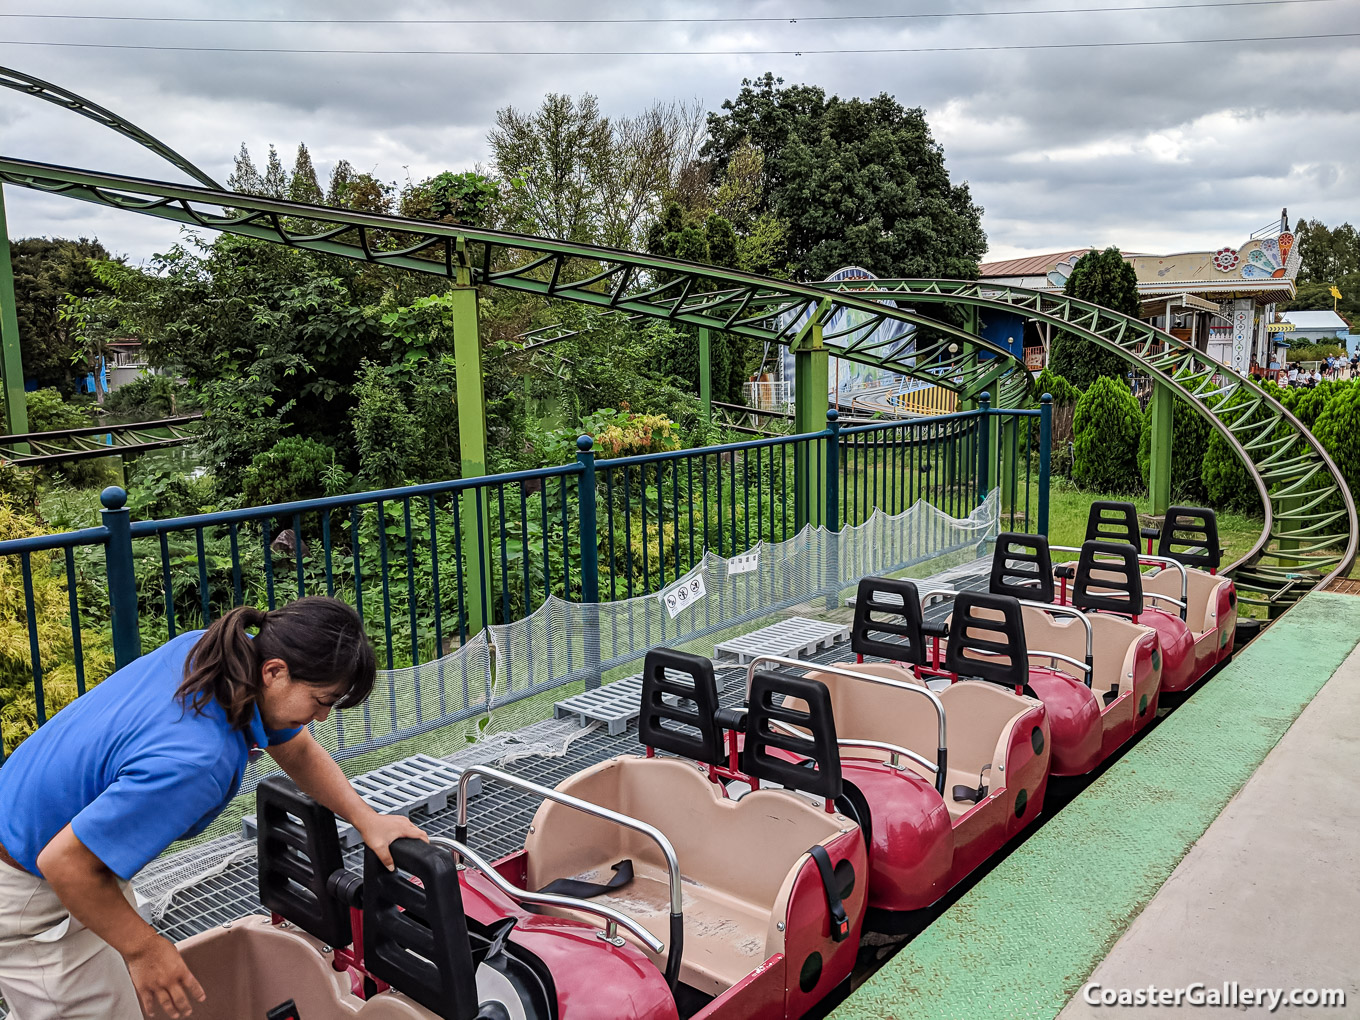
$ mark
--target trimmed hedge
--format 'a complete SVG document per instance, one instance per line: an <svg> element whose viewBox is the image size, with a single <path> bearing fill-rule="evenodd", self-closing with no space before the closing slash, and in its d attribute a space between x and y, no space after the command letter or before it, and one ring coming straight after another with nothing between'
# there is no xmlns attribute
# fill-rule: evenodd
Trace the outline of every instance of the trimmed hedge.
<svg viewBox="0 0 1360 1020"><path fill-rule="evenodd" d="M1127 384L1107 376L1096 379L1076 404L1073 425L1075 439L1072 478L1080 488L1107 493L1131 493L1140 490L1138 451L1143 422L1141 410Z"/></svg>
<svg viewBox="0 0 1360 1020"><path fill-rule="evenodd" d="M1173 502L1201 505L1206 495L1201 475L1212 426L1185 400L1176 398L1173 405L1171 468L1171 495ZM1143 418L1138 455L1139 470L1145 486L1150 483L1150 453L1152 426L1152 401Z"/></svg>

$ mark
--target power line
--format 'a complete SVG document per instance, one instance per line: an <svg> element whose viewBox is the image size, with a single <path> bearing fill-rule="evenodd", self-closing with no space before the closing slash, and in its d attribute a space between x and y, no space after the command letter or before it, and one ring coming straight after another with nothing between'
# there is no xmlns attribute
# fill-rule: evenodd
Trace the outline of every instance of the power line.
<svg viewBox="0 0 1360 1020"><path fill-rule="evenodd" d="M778 23L860 21L897 21L933 19L1026 16L1083 13L1107 13L1216 8L1242 8L1343 2L1339 0L1204 0L1204 2L1137 5L1114 7L1078 7L1018 10L920 12L900 14L864 14L842 15L648 18L544 18L522 19L328 19L185 17L0 12L0 18L153 23L204 24L355 25L433 26L442 25L558 25Z"/></svg>
<svg viewBox="0 0 1360 1020"><path fill-rule="evenodd" d="M0 45L92 49L187 52L311 55L418 56L515 56L653 56L790 56L906 54L1123 48L1328 40L1360 37L1360 32L1331 32L1310 34L1163 40L1115 40L1083 42L958 46L921 46L917 47L719 50L520 50L395 49L208 46L0 40Z"/></svg>

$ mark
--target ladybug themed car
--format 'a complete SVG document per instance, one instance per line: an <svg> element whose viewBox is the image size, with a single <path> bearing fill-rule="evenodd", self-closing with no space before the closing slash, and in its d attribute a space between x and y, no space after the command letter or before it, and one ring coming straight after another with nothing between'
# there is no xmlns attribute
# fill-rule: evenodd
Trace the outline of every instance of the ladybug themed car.
<svg viewBox="0 0 1360 1020"><path fill-rule="evenodd" d="M869 843L869 906L876 926L897 927L904 919L881 916L927 909L1040 815L1046 790L1051 742L1045 710L1032 685L1052 671L1029 666L1016 600L964 593L955 604L945 662L958 681L935 693L914 672L924 655L917 591L910 581L877 579L860 584L856 605L855 651L897 661L826 666L769 656L756 657L749 666L754 682L764 669L801 670L828 690L836 722L847 810L855 814Z"/></svg>
<svg viewBox="0 0 1360 1020"><path fill-rule="evenodd" d="M762 673L754 679L750 710L720 710L711 662L658 649L647 656L640 730L647 754L609 760L573 776L555 791L481 765L464 770L456 839L398 840L391 847L397 870L390 873L367 848L362 876L344 868L334 817L282 778L264 780L258 794L260 898L273 915L242 918L179 944L209 998L194 1013L215 1020L265 1016L301 1020L546 1020L800 1017L847 980L854 964L864 912L867 865L864 839L854 821L834 809L842 786L828 691L814 681ZM542 797L523 850L492 863L467 847L467 783L474 775ZM750 790L738 800L729 796L727 783Z"/></svg>

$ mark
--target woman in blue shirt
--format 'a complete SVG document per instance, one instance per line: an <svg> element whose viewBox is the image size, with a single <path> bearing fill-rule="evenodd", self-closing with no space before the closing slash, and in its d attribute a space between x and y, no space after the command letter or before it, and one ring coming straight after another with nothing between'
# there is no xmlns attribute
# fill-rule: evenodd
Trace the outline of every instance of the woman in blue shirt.
<svg viewBox="0 0 1360 1020"><path fill-rule="evenodd" d="M249 756L265 749L301 789L351 823L389 868L392 840L426 835L405 817L377 815L354 791L335 762L305 727L326 719L332 708L358 706L372 691L376 672L374 653L355 610L334 598L308 597L268 612L245 606L231 611L203 631L185 633L119 671L62 710L19 746L0 769L0 992L17 1020L139 1020L142 1015L188 1016L205 995L174 947L141 919L127 898L130 878L175 840L200 834L237 794Z"/></svg>

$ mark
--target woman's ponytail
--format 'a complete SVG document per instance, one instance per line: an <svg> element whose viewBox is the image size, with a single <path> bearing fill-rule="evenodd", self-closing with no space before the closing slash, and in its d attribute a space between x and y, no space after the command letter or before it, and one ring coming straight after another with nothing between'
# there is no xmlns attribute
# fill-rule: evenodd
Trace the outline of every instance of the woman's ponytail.
<svg viewBox="0 0 1360 1020"><path fill-rule="evenodd" d="M193 648L185 664L185 675L177 693L187 708L199 713L214 700L223 706L229 723L235 728L244 728L262 687L261 663L255 643L247 633L247 628L264 629L267 612L251 606L242 606L233 609L212 623Z"/></svg>
<svg viewBox="0 0 1360 1020"><path fill-rule="evenodd" d="M272 658L286 663L292 681L322 687L339 687L342 692L334 706L348 709L361 703L371 692L376 676L376 658L357 611L343 602L331 597L309 596L267 612L251 606L236 607L212 623L190 652L178 694L187 708L201 713L213 700L222 706L231 725L242 730L248 724L263 685L261 667ZM258 630L253 639L247 632L248 627Z"/></svg>

